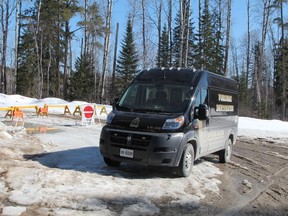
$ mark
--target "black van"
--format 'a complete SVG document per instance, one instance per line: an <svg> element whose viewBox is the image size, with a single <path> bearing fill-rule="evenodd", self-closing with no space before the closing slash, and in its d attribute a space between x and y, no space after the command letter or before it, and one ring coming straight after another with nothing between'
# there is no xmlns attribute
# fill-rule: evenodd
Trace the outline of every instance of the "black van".
<svg viewBox="0 0 288 216"><path fill-rule="evenodd" d="M215 74L207 71L187 69L150 69L143 71L133 80L120 99L115 102L113 109L107 117L107 121L101 132L100 141L100 151L106 164L110 166L119 166L121 162L137 163L147 165L164 166L177 167L178 175L186 177L190 175L193 164L196 159L211 153L218 153L221 164L227 162L231 158L232 145L235 144L238 130L238 100L237 85L236 81Z"/></svg>

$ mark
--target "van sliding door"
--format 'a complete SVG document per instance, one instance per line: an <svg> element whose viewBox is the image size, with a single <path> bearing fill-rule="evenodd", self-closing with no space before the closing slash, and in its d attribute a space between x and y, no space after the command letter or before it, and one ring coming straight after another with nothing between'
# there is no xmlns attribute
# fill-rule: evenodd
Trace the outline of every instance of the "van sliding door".
<svg viewBox="0 0 288 216"><path fill-rule="evenodd" d="M236 93L231 92L220 89L212 88L209 91L209 106L210 110L209 125L209 131L208 135L209 145L209 151L216 151L224 148L227 139L228 139L230 131L234 127L235 123L235 115L237 115L238 106L237 103L238 98Z"/></svg>

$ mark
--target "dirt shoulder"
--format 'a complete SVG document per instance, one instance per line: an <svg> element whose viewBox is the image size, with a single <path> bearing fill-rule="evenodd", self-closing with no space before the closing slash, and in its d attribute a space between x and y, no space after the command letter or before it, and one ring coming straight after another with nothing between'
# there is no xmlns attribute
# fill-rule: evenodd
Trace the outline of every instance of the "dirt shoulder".
<svg viewBox="0 0 288 216"><path fill-rule="evenodd" d="M221 179L220 192L219 196L208 196L202 203L203 207L199 212L204 214L225 215L287 215L288 209L288 146L281 140L253 139L249 139L244 137L239 137L237 142L233 149L233 155L231 163L227 164L216 164L223 172Z"/></svg>

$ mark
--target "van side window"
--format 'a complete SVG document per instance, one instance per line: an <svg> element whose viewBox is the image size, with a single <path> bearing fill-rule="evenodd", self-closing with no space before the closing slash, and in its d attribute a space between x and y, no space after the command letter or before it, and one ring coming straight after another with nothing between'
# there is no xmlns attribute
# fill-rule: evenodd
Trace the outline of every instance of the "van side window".
<svg viewBox="0 0 288 216"><path fill-rule="evenodd" d="M194 102L194 106L196 107L200 105L201 104L208 104L207 89L201 88L200 91L197 92L196 95Z"/></svg>
<svg viewBox="0 0 288 216"><path fill-rule="evenodd" d="M201 95L201 103L199 104L204 104L208 105L208 100L207 89L202 88L200 91Z"/></svg>
<svg viewBox="0 0 288 216"><path fill-rule="evenodd" d="M201 101L201 91L198 91L195 97L194 103L194 107L196 107L200 105Z"/></svg>
<svg viewBox="0 0 288 216"><path fill-rule="evenodd" d="M201 104L207 104L208 106L208 98L207 89L203 88L201 88L196 94L194 101L194 108L199 106ZM198 118L198 110L196 110L195 114L193 109L192 111L194 116L194 118Z"/></svg>

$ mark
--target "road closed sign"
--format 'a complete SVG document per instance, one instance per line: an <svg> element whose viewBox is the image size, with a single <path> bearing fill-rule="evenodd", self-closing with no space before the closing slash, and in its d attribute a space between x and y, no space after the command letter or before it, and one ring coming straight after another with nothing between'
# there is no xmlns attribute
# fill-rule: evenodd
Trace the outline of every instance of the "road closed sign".
<svg viewBox="0 0 288 216"><path fill-rule="evenodd" d="M89 125L94 124L94 114L95 112L94 107L96 107L92 104L86 104L81 106L82 116L82 124Z"/></svg>

